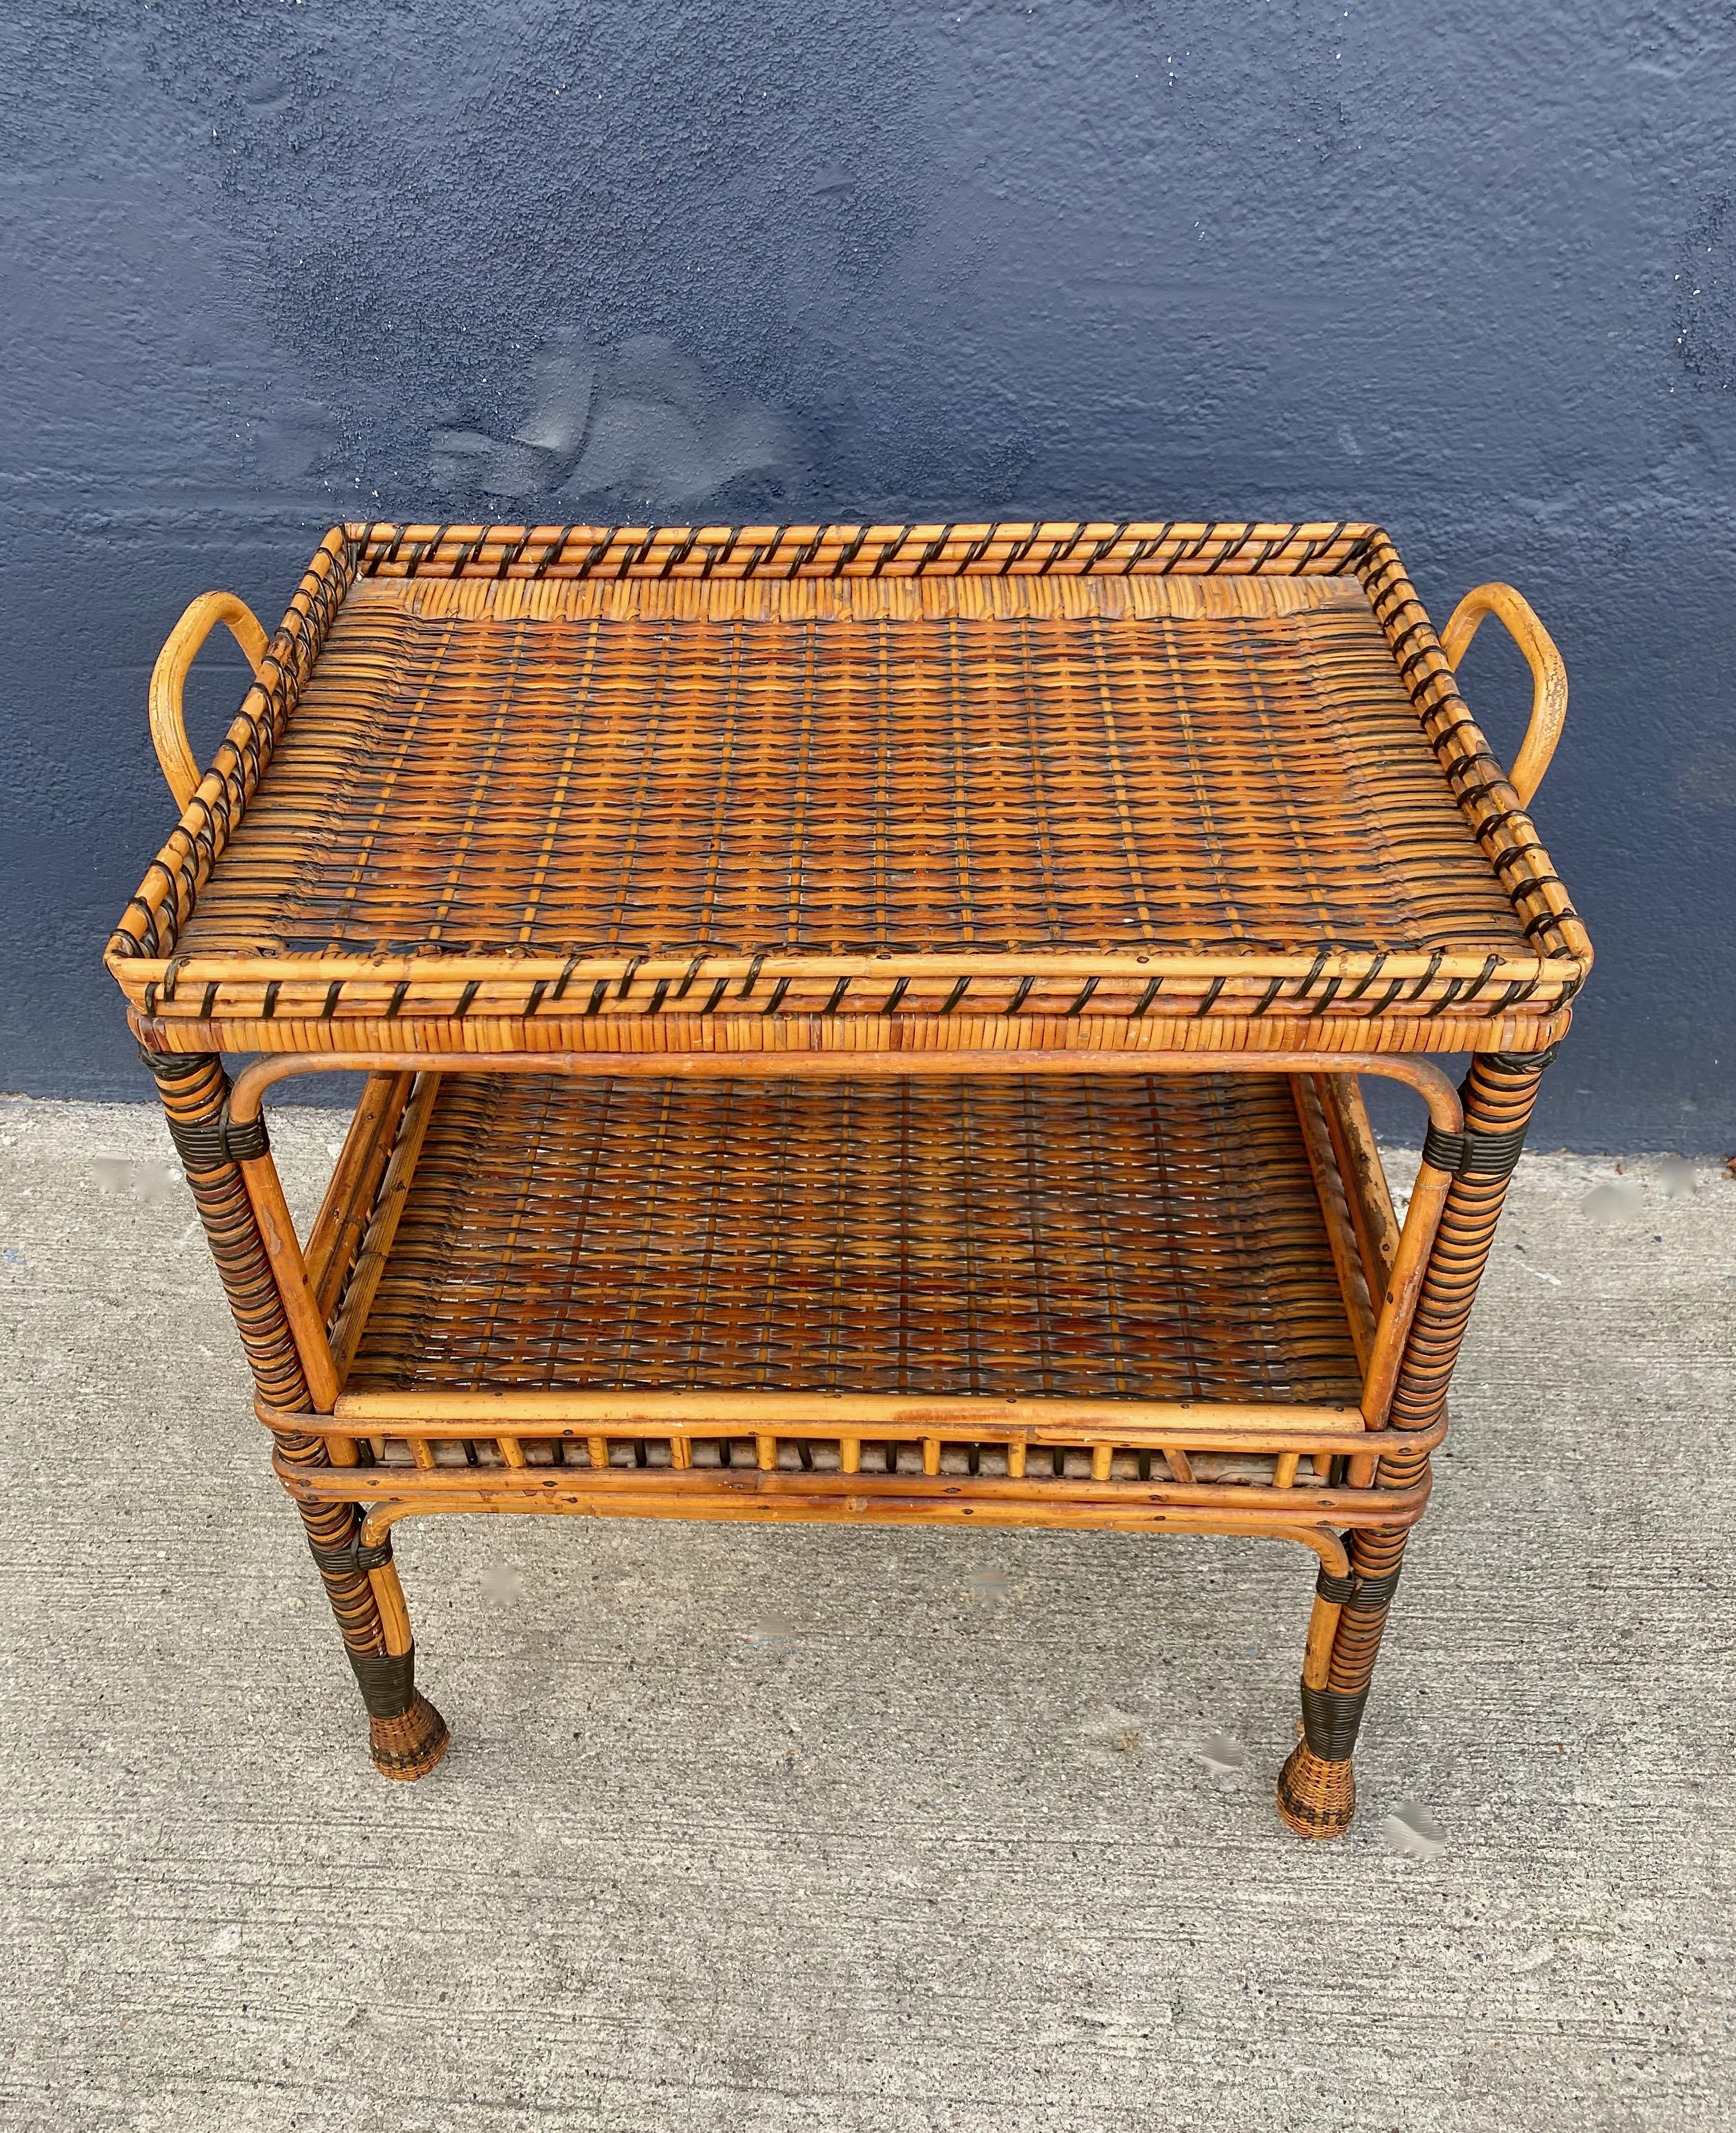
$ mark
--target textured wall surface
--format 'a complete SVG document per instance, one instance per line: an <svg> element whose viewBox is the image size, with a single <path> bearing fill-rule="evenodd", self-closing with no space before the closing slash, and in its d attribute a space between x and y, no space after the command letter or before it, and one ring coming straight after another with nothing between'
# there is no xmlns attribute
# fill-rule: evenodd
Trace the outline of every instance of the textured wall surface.
<svg viewBox="0 0 1736 2133"><path fill-rule="evenodd" d="M142 1093L100 944L171 818L146 737L145 681L161 637L195 592L226 584L275 621L317 536L335 516L1371 515L1390 527L1437 622L1471 583L1505 576L1530 596L1564 649L1573 683L1569 737L1535 811L1600 951L1572 1051L1551 1080L1540 1139L1718 1151L1736 1144L1732 935L1736 393L1736 13L1724 7L1449 0L1438 7L1080 0L757 3L751 22L722 1L344 0L219 9L17 1L0 20L0 72L11 87L0 191L7 368L0 407L1 747L0 1086L49 1093ZM1517 656L1484 632L1465 680L1497 745L1516 748L1529 691ZM241 672L212 653L194 693L195 739L214 735Z"/></svg>

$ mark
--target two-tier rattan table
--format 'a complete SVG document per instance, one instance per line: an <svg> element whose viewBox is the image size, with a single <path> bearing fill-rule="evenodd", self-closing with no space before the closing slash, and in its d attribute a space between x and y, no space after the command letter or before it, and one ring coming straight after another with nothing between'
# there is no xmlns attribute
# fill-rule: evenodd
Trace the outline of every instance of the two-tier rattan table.
<svg viewBox="0 0 1736 2133"><path fill-rule="evenodd" d="M1353 1813L1352 1750L1410 1527L1422 1513L1451 1370L1537 1088L1589 964L1589 946L1525 811L1565 710L1560 662L1528 608L1503 586L1469 595L1438 641L1387 537L1368 524L1149 523L719 529L343 526L328 535L270 642L238 600L207 595L178 624L152 677L152 730L181 816L108 946L236 1316L282 1482L300 1508L389 1777L420 1776L445 1750L447 1727L418 1690L391 1530L406 1515L463 1511L1067 1527L1286 1538L1320 1559L1281 1810L1304 1833L1334 1835ZM368 1076L316 1221L297 1240L270 1154L261 1099L285 1076L345 1067ZM1537 676L1532 729L1510 778L1473 724L1451 667L1487 611L1513 629ZM243 643L257 680L203 776L186 746L179 699L190 660L218 619ZM1359 1088L1365 1073L1408 1082L1429 1114L1422 1170L1397 1222ZM1457 1092L1429 1054L1475 1054Z"/></svg>

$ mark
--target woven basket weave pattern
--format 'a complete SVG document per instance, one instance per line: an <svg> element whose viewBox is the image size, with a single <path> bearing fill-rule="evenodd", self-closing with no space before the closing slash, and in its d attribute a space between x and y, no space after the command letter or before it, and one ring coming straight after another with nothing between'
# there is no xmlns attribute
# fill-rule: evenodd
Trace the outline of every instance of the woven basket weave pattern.
<svg viewBox="0 0 1736 2133"><path fill-rule="evenodd" d="M1390 542L1372 527L1153 525L693 529L341 527L324 544L226 744L110 943L110 967L168 1042L276 1044L300 1047L315 1019L370 1038L382 1021L714 1013L768 961L753 1013L912 1015L1032 1014L1223 1019L1403 1018L1422 1047L1453 1049L1480 1017L1502 1044L1562 1011L1583 980L1589 949L1533 831L1466 710ZM874 958L921 960L863 990Z"/></svg>
<svg viewBox="0 0 1736 2133"><path fill-rule="evenodd" d="M633 1082L487 1075L451 1078L441 1087L349 1386L541 1390L563 1384L664 1391L786 1390L1355 1403L1359 1373L1288 1083L1282 1078Z"/></svg>
<svg viewBox="0 0 1736 2133"><path fill-rule="evenodd" d="M337 527L272 638L228 594L193 603L152 675L151 733L182 816L111 936L108 955L169 1114L253 1373L257 1401L365 1700L376 1767L406 1780L440 1761L448 1729L416 1683L416 1645L390 1543L397 1519L452 1510L1274 1535L1320 1559L1301 1673L1304 1741L1284 1768L1280 1810L1307 1835L1336 1835L1354 1811L1351 1753L1410 1526L1424 1513L1451 1372L1540 1080L1589 965L1589 946L1511 779L1484 743L1391 542L1374 526L1323 522L709 527ZM288 1075L361 1066L368 1075L318 1216L298 1238L259 1105ZM1485 585L1462 600L1446 633L1460 653L1484 612L1518 633L1539 692L1513 779L1532 792L1565 713L1560 657L1517 592ZM186 741L179 690L214 619L236 628L257 678L202 780ZM1433 1121L1401 1227L1356 1078L1376 1071L1410 1084ZM1421 1057L1462 1048L1478 1054L1459 1092ZM256 1052L231 1084L219 1055Z"/></svg>
<svg viewBox="0 0 1736 2133"><path fill-rule="evenodd" d="M865 954L971 949L1476 949L1524 957L1527 938L1433 762L1372 614L1352 583L1354 600L1282 620L1157 619L1138 630L1104 617L787 623L600 618L469 623L352 600L339 621L275 764L179 946L191 956L242 938L272 954L315 954L329 946L409 952L682 956L699 951Z"/></svg>

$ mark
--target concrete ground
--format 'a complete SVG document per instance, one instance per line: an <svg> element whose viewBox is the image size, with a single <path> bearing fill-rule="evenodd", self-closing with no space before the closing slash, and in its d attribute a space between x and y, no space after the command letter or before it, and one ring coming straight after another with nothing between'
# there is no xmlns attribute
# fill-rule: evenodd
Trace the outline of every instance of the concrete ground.
<svg viewBox="0 0 1736 2133"><path fill-rule="evenodd" d="M1264 1543L464 1520L399 1530L425 1683L454 1727L447 1762L413 1788L374 1776L358 1705L291 1511L272 1480L225 1306L151 1110L0 1102L0 1331L9 1366L1 1503L2 2124L10 2130L751 2130L751 2133L1092 2133L1092 2128L1722 2129L1732 2115L1732 1283L1736 1185L1718 1172L1539 1155L1521 1168L1458 1380L1455 1427L1395 1615L1359 1753L1363 1809L1347 1840L1312 1847L1278 1824L1271 1787L1289 1742L1313 1558ZM318 1188L332 1118L281 1113L276 1145L301 1204Z"/></svg>

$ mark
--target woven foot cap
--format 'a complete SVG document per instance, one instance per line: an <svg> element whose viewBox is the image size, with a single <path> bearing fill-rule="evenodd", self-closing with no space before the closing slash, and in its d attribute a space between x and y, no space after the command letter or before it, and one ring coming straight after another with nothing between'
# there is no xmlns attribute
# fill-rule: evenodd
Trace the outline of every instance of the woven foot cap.
<svg viewBox="0 0 1736 2133"><path fill-rule="evenodd" d="M1330 1761L1316 1755L1304 1743L1299 1743L1282 1767L1277 1786L1277 1807L1284 1821L1301 1835L1315 1840L1329 1840L1344 1834L1352 1824L1355 1805L1354 1769L1352 1760Z"/></svg>
<svg viewBox="0 0 1736 2133"><path fill-rule="evenodd" d="M394 1718L370 1717L371 1756L378 1772L390 1779L409 1782L423 1776L440 1761L450 1745L450 1731L438 1710L419 1692L410 1710Z"/></svg>

